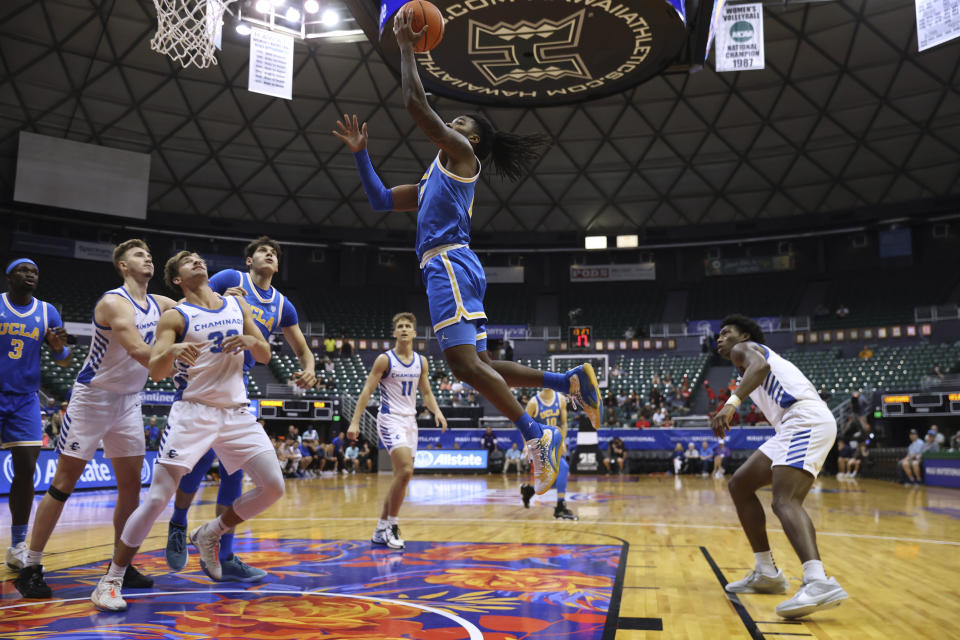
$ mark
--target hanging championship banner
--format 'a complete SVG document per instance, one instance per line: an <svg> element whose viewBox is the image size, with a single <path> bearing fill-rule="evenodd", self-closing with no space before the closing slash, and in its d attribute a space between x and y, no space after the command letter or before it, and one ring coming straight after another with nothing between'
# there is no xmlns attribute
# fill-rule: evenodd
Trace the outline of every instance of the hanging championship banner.
<svg viewBox="0 0 960 640"><path fill-rule="evenodd" d="M292 36L253 27L251 31L250 45L248 87L249 91L285 99L292 99L294 40Z"/></svg>
<svg viewBox="0 0 960 640"><path fill-rule="evenodd" d="M960 36L960 0L916 0L916 14L918 41L918 50L923 51Z"/></svg>
<svg viewBox="0 0 960 640"><path fill-rule="evenodd" d="M726 4L716 35L715 67L717 72L726 72L764 69L763 15L761 2L753 4Z"/></svg>

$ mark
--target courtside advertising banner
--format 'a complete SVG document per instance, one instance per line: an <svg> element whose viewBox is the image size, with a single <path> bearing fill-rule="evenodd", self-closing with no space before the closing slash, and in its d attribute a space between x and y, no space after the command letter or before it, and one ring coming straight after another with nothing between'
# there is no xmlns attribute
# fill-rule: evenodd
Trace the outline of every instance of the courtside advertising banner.
<svg viewBox="0 0 960 640"><path fill-rule="evenodd" d="M418 450L416 454L414 469L453 469L476 470L486 470L488 463L488 452L484 450L454 450L450 451L436 450Z"/></svg>
<svg viewBox="0 0 960 640"><path fill-rule="evenodd" d="M717 73L764 69L763 13L761 3L751 4L726 4L716 35L715 66Z"/></svg>
<svg viewBox="0 0 960 640"><path fill-rule="evenodd" d="M570 265L570 282L595 281L643 281L656 279L656 265L653 261L644 263L622 264L574 265Z"/></svg>
<svg viewBox="0 0 960 640"><path fill-rule="evenodd" d="M75 489L114 488L118 485L112 467L102 450L98 450L92 460L88 462L77 484ZM58 455L55 450L44 449L40 451L34 474L34 490L40 492L47 490L56 472ZM13 474L12 458L9 451L0 451L0 495L9 495ZM153 479L154 463L157 455L157 451L147 451L141 469L141 485L149 485Z"/></svg>
<svg viewBox="0 0 960 640"><path fill-rule="evenodd" d="M947 458L931 457L925 456L923 460L925 484L931 486L937 486L955 488L960 488L960 457Z"/></svg>

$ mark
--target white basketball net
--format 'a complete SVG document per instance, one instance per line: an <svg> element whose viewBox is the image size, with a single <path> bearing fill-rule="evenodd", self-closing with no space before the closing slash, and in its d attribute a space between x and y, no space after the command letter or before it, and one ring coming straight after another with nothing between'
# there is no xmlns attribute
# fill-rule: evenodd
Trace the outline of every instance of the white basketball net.
<svg viewBox="0 0 960 640"><path fill-rule="evenodd" d="M158 27L157 32L151 41L151 48L158 53L167 55L181 64L185 68L192 64L199 68L205 68L218 63L216 58L215 35L219 30L224 10L236 0L153 0L158 16Z"/></svg>

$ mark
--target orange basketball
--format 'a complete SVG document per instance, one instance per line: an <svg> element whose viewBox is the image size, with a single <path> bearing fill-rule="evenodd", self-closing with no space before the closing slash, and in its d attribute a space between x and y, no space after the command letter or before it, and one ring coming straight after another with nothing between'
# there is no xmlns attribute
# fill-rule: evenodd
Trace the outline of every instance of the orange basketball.
<svg viewBox="0 0 960 640"><path fill-rule="evenodd" d="M439 9L433 4L425 0L411 0L401 7L400 12L411 11L411 27L415 33L420 31L426 24L429 28L426 33L414 46L414 50L418 52L424 52L432 50L441 42L444 30L444 19Z"/></svg>

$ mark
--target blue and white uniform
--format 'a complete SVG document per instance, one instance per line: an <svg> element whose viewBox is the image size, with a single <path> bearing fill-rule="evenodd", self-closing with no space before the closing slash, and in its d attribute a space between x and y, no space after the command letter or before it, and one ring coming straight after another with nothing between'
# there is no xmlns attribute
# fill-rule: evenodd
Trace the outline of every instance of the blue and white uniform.
<svg viewBox="0 0 960 640"><path fill-rule="evenodd" d="M816 477L835 442L837 435L837 424L833 415L812 384L795 365L765 346L758 344L764 351L770 370L764 381L749 396L775 429L775 435L761 446L759 450L772 460L772 466L789 466L807 471Z"/></svg>
<svg viewBox="0 0 960 640"><path fill-rule="evenodd" d="M537 406L537 410L536 415L532 416L538 423L559 428L563 427L561 431L566 432L566 426L560 424L561 408L561 399L562 395L554 391L554 399L550 404L544 403L539 393L534 396Z"/></svg>
<svg viewBox="0 0 960 640"><path fill-rule="evenodd" d="M442 349L465 344L475 344L478 351L486 351L486 316L483 306L486 284L485 273L476 255L469 247L472 210L476 183L480 174L480 162L476 175L470 178L459 177L447 170L440 161L439 152L420 180L418 190L417 242L416 249L426 289L432 325Z"/></svg>
<svg viewBox="0 0 960 640"><path fill-rule="evenodd" d="M408 447L412 456L416 455L418 440L418 429L416 419L416 404L418 384L423 370L423 357L414 352L410 361L404 363L392 348L384 354L388 359L388 368L379 382L380 406L377 418L378 431L383 444L390 452L399 447Z"/></svg>
<svg viewBox="0 0 960 640"><path fill-rule="evenodd" d="M254 285L249 273L227 268L210 277L209 285L216 293L223 294L228 288L239 286L248 292L244 299L250 307L251 316L265 339L274 333L278 333L284 328L298 324L298 313L294 306L285 296L272 286L267 290L260 289ZM244 371L248 372L257 364L251 353L245 351L244 360Z"/></svg>
<svg viewBox="0 0 960 640"><path fill-rule="evenodd" d="M41 383L41 352L47 329L63 326L58 312L52 305L35 298L26 306L15 305L5 292L0 296L0 442L5 449L17 446L40 446L42 442L42 427L41 410L38 394Z"/></svg>
<svg viewBox="0 0 960 640"><path fill-rule="evenodd" d="M140 394L148 377L148 369L132 358L125 348L114 339L112 327L98 325L94 319L91 347L75 382L56 447L59 453L90 461L102 441L105 454L107 458L138 456L143 455L145 450ZM160 314L159 306L152 296L147 295L146 306L142 307L121 287L106 292L103 297L110 295L120 296L133 307L135 325L142 339L149 345L153 343Z"/></svg>
<svg viewBox="0 0 960 640"><path fill-rule="evenodd" d="M158 452L158 463L177 465L192 469L199 459L212 447L229 474L233 473L249 460L259 454L273 451L270 441L249 410L244 380L244 355L223 352L220 345L229 337L243 334L244 316L240 301L235 296L221 298L219 308L208 309L184 302L173 308L184 318L185 328L178 341L204 343L203 350L192 366L177 361L174 379L176 394Z"/></svg>

